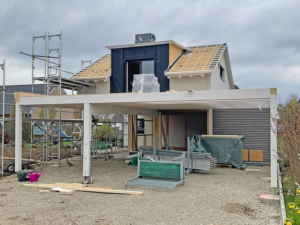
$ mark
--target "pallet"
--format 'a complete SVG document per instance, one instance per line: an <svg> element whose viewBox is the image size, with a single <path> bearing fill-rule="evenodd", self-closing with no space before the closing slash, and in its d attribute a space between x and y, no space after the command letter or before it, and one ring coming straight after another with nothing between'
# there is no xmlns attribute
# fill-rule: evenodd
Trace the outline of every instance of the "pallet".
<svg viewBox="0 0 300 225"><path fill-rule="evenodd" d="M234 167L230 164L219 164L218 162L217 167L223 167L232 168Z"/></svg>

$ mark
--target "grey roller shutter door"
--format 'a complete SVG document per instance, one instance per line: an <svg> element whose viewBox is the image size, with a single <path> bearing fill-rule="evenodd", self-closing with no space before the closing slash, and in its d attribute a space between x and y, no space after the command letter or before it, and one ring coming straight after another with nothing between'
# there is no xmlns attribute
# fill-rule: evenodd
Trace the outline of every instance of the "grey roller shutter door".
<svg viewBox="0 0 300 225"><path fill-rule="evenodd" d="M263 150L264 156L264 162L269 163L270 161L270 128L269 109L262 109L262 111L258 109L217 109L213 111L213 135L245 135L244 145L244 149Z"/></svg>

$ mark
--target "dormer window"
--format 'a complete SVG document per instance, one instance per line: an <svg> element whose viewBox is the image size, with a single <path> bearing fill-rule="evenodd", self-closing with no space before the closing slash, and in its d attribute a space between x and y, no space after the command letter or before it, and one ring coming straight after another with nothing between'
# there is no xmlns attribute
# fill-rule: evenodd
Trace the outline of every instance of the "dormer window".
<svg viewBox="0 0 300 225"><path fill-rule="evenodd" d="M222 79L225 83L225 70L220 64L220 79Z"/></svg>

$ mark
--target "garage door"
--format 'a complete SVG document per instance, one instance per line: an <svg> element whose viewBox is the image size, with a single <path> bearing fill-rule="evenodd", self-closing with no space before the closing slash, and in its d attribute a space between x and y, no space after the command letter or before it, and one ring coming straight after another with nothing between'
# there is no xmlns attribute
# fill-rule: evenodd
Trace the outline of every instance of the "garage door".
<svg viewBox="0 0 300 225"><path fill-rule="evenodd" d="M270 123L269 114L269 109L261 109L263 110L255 109L225 109L219 110L213 110L213 135L245 135L244 145L244 149L263 150L264 156L263 158L264 162L269 163L270 161L270 130L269 121Z"/></svg>

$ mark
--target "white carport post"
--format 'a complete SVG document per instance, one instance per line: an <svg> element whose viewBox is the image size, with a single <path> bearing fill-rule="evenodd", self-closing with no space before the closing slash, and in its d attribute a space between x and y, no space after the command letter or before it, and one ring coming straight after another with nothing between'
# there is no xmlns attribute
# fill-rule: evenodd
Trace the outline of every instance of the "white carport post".
<svg viewBox="0 0 300 225"><path fill-rule="evenodd" d="M277 178L278 180L277 166L277 125L276 121L277 117L277 95L271 95L270 102L270 132L271 152L271 187L273 188L277 188L278 186Z"/></svg>
<svg viewBox="0 0 300 225"><path fill-rule="evenodd" d="M84 136L83 141L84 145L83 150L83 173L84 179L89 181L90 183L91 181L91 104L87 103L84 103L84 117L83 115L84 121Z"/></svg>
<svg viewBox="0 0 300 225"><path fill-rule="evenodd" d="M16 172L22 170L22 108L19 103L16 103L15 110L15 170Z"/></svg>

